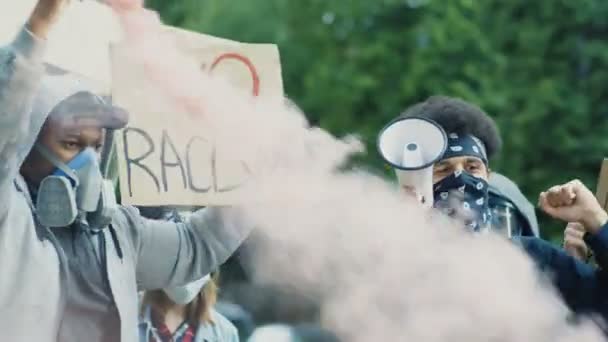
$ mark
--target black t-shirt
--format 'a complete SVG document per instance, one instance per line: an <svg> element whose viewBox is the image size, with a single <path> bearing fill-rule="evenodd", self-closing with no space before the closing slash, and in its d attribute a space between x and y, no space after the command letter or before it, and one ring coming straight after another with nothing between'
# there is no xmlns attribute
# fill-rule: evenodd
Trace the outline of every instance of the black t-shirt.
<svg viewBox="0 0 608 342"><path fill-rule="evenodd" d="M103 233L80 228L73 226L66 228L57 228L52 230L65 254L68 262L68 282L62 286L67 286L67 304L60 327L59 342L79 342L83 341L92 342L109 342L120 341L120 318L112 295L106 270L105 249L105 239Z"/></svg>

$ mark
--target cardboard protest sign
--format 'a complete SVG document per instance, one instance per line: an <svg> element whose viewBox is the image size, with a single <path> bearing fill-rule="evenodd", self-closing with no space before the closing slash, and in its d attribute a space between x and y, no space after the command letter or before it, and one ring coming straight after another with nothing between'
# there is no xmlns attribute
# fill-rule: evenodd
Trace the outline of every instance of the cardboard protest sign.
<svg viewBox="0 0 608 342"><path fill-rule="evenodd" d="M47 49L45 55L45 62L83 77L103 86L100 92L109 93L110 83L110 69L109 47L112 42L118 41L121 37L121 30L117 19L109 7L95 1L71 1L69 5L54 26L47 39ZM11 42L27 20L37 0L17 0L3 5L0 11L0 44L7 44Z"/></svg>
<svg viewBox="0 0 608 342"><path fill-rule="evenodd" d="M602 163L597 185L596 193L596 197L604 209L608 211L608 159L604 159Z"/></svg>
<svg viewBox="0 0 608 342"><path fill-rule="evenodd" d="M188 114L182 113L172 104L153 86L148 83L143 67L132 62L117 49L112 52L113 101L130 112L130 125L120 133L117 141L122 203L136 205L223 205L232 203L235 189L245 182L252 172L244 161L231 160L211 138L211 132ZM244 44L167 27L166 33L171 36L180 51L196 60L202 72L210 72L223 76L234 85L255 96L283 97L283 87L279 54L277 46L261 44Z"/></svg>

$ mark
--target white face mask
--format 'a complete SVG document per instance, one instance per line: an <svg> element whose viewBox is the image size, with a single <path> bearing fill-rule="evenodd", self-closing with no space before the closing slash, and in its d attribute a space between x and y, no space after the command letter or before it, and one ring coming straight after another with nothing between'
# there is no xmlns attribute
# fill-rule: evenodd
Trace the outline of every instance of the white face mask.
<svg viewBox="0 0 608 342"><path fill-rule="evenodd" d="M170 299L177 304L181 305L185 305L191 302L201 290L206 283L210 280L210 274L201 279L193 282L186 285L182 286L167 288L163 290Z"/></svg>

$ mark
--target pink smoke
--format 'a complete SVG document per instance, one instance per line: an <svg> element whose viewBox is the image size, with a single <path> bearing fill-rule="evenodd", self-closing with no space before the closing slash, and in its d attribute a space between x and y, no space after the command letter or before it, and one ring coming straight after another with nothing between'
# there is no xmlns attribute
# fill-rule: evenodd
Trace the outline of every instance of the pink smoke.
<svg viewBox="0 0 608 342"><path fill-rule="evenodd" d="M178 53L174 45L163 33L165 31L158 13L144 8L143 0L105 0L115 12L120 20L124 30L125 45L129 45L130 53L140 60L144 67L148 76L156 83L163 86L164 90L188 113L202 113L200 91L190 85L198 83L199 70L195 63L191 60Z"/></svg>
<svg viewBox="0 0 608 342"><path fill-rule="evenodd" d="M180 54L165 34L157 15L144 9L141 1L111 0L109 4L114 8L125 28L126 48L134 60L145 66L148 76L162 94L193 114L211 122L214 136L238 160L253 159L258 178L244 190L239 207L248 221L258 227L272 245L254 252L260 281L291 285L304 293L315 293L323 298L322 321L347 341L361 342L376 341L466 341L475 342L498 341L600 341L602 335L592 326L572 327L565 324L566 310L553 291L539 281L529 260L510 244L495 236L473 236L464 233L450 222L422 211L418 205L403 198L395 187L366 172L341 173L336 170L351 154L362 150L360 141L351 137L340 140L320 129L311 129L302 113L280 102L243 96L220 80L203 75L194 61ZM155 101L153 95L142 101Z"/></svg>
<svg viewBox="0 0 608 342"><path fill-rule="evenodd" d="M117 12L123 12L128 11L139 10L143 9L144 4L144 0L106 0L105 2L109 5Z"/></svg>

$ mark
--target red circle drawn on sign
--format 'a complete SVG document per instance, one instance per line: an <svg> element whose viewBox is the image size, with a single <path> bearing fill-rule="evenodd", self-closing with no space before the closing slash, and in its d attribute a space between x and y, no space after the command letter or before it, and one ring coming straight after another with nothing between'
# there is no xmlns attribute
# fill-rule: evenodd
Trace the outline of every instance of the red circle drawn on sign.
<svg viewBox="0 0 608 342"><path fill-rule="evenodd" d="M236 60L246 65L250 72L253 82L253 96L258 96L260 91L260 79L257 71L250 59L246 57L236 53L224 53L216 58L212 64L210 70L211 72L220 63L225 60L231 59Z"/></svg>

